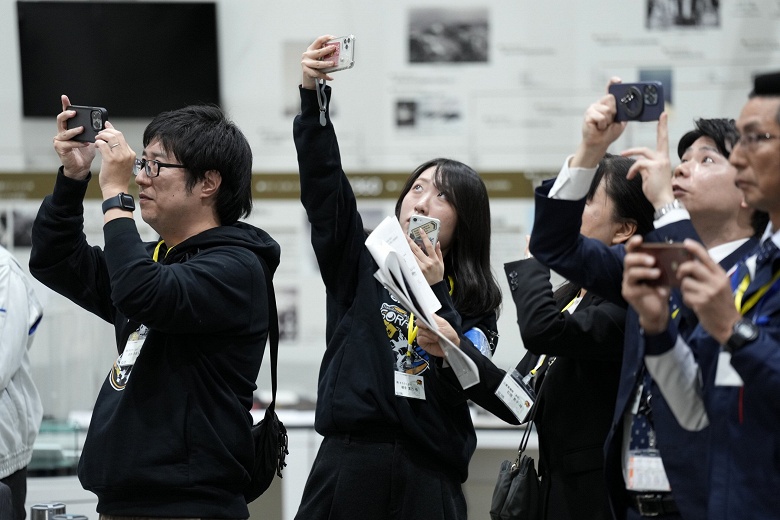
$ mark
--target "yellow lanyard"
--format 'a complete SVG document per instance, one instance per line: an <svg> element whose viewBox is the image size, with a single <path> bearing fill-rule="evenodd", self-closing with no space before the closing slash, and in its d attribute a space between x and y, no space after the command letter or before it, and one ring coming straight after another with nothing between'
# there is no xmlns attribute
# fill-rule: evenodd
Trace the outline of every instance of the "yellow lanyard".
<svg viewBox="0 0 780 520"><path fill-rule="evenodd" d="M417 335L418 331L418 327L414 323L414 314L410 313L407 331L408 343L409 345L413 345ZM448 291L449 295L452 295L454 288L454 281L451 275L447 277L449 287ZM410 350L407 350L407 356L411 356Z"/></svg>
<svg viewBox="0 0 780 520"><path fill-rule="evenodd" d="M410 312L410 318L409 318L407 335L408 339L408 344L412 346L416 338L418 331L418 327L414 323L414 314ZM407 355L411 355L409 350L407 350Z"/></svg>
<svg viewBox="0 0 780 520"><path fill-rule="evenodd" d="M743 304L742 300L750 283L750 276L746 275L740 283L735 293L735 305L737 310L743 315L753 308L756 304L780 277L780 271L773 276L772 280L760 288Z"/></svg>
<svg viewBox="0 0 780 520"><path fill-rule="evenodd" d="M545 354L541 354L539 358L538 362L534 368L530 371L531 376L536 376L536 375L538 371L542 366L547 357L547 355Z"/></svg>
<svg viewBox="0 0 780 520"><path fill-rule="evenodd" d="M580 297L578 292L578 295L573 298L561 311L561 313L566 312L564 311L568 310Z"/></svg>
<svg viewBox="0 0 780 520"><path fill-rule="evenodd" d="M536 365L530 372L531 376L535 376L546 360L547 356L546 354L541 354ZM580 298L578 293L578 296L575 296L561 311L561 313L565 312L571 306Z"/></svg>
<svg viewBox="0 0 780 520"><path fill-rule="evenodd" d="M159 252L161 248L164 243L164 240L160 240L156 246L154 251L153 254L153 261L158 262L159 254ZM174 248L172 247L168 249L167 249L165 253L165 257L167 257L168 253Z"/></svg>

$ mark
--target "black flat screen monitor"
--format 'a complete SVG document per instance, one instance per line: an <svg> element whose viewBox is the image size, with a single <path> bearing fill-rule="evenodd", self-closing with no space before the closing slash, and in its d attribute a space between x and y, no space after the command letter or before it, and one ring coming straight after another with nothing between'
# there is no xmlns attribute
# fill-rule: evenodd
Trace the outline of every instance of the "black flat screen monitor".
<svg viewBox="0 0 780 520"><path fill-rule="evenodd" d="M106 107L109 117L148 118L161 112L199 103L220 103L216 3L57 1L17 1L17 7L22 79L23 116L54 116L61 111L60 94L67 94L72 104Z"/></svg>

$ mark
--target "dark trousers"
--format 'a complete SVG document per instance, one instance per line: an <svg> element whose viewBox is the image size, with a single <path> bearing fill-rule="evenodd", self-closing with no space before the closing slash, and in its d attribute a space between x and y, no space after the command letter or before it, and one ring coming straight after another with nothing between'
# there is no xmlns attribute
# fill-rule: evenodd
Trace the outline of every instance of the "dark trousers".
<svg viewBox="0 0 780 520"><path fill-rule="evenodd" d="M613 519L607 496L603 467L596 470L564 474L560 472L553 472L547 478L543 478L541 487L544 506L544 520L608 520Z"/></svg>
<svg viewBox="0 0 780 520"><path fill-rule="evenodd" d="M369 437L346 435L326 436L321 445L306 484L296 520L352 520L360 518L379 520L466 520L467 515L465 498L458 478L424 453L400 440L374 440Z"/></svg>
<svg viewBox="0 0 780 520"><path fill-rule="evenodd" d="M8 492L4 502L3 492L0 492L0 520L4 520L8 518L15 520L24 520L26 517L25 504L27 489L27 470L26 467L0 480L4 485L10 488L10 516L5 516L5 511L3 511L7 503Z"/></svg>
<svg viewBox="0 0 780 520"><path fill-rule="evenodd" d="M632 508L628 508L626 514L626 520L646 520L651 517L644 516L640 515L638 511ZM682 520L682 517L678 514L668 514L660 516L653 517L662 520Z"/></svg>

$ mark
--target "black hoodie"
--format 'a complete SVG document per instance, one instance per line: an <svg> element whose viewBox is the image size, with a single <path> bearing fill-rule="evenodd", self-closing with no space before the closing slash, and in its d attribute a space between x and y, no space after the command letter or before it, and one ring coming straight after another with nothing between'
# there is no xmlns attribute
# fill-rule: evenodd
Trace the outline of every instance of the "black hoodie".
<svg viewBox="0 0 780 520"><path fill-rule="evenodd" d="M162 247L155 262L153 256L157 243L142 243L133 219L115 219L104 225L105 249L89 246L83 233L83 200L88 182L66 178L60 169L53 194L45 198L33 226L30 267L33 275L46 285L115 326L117 351L122 354L132 333L148 333L136 360L130 365L118 358L97 398L79 466L79 478L84 487L98 495L98 513L126 516L180 516L222 518L241 518L249 516L242 490L248 482L253 456L250 408L268 332L268 306L264 269L275 270L279 263L280 247L266 232L243 223L213 228L192 237L168 250Z"/></svg>
<svg viewBox="0 0 780 520"><path fill-rule="evenodd" d="M350 184L342 169L336 135L328 114L325 127L321 125L315 91L301 88L301 113L295 119L294 132L299 164L302 202L311 224L312 242L327 293L327 347L320 370L315 423L316 430L323 435L369 431L400 431L407 440L461 481L466 481L469 461L476 447L476 437L465 395L434 362L423 374L426 401L395 396L394 381L394 351L390 345L398 339L405 341L406 311L391 299L387 291L374 277L377 266L366 246L364 228ZM444 307L436 313L448 320L458 332L479 325L495 331L496 313L476 317L460 316L454 308L445 281L431 287ZM330 87L326 87L326 95L330 98ZM469 341L461 336L462 346Z"/></svg>

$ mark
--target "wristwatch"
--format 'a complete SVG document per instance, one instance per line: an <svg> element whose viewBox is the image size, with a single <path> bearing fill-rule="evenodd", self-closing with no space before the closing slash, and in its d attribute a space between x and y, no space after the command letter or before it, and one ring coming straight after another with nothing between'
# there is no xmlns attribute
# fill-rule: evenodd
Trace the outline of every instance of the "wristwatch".
<svg viewBox="0 0 780 520"><path fill-rule="evenodd" d="M105 200L102 204L102 210L104 214L110 209L115 208L120 208L126 211L135 211L135 205L133 196L125 193L120 193L116 196Z"/></svg>
<svg viewBox="0 0 780 520"><path fill-rule="evenodd" d="M731 335L724 346L724 350L730 353L734 353L753 341L758 337L759 331L758 326L748 319L742 318L734 324Z"/></svg>
<svg viewBox="0 0 780 520"><path fill-rule="evenodd" d="M684 205L677 199L674 199L673 201L662 206L656 209L653 216L654 220L658 220L659 219L674 209L685 209Z"/></svg>

